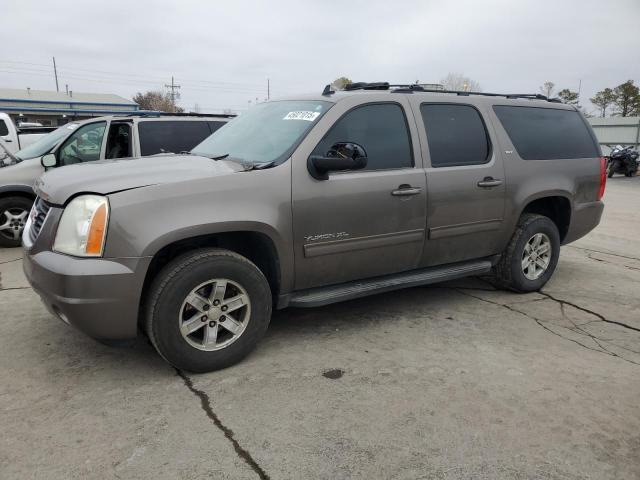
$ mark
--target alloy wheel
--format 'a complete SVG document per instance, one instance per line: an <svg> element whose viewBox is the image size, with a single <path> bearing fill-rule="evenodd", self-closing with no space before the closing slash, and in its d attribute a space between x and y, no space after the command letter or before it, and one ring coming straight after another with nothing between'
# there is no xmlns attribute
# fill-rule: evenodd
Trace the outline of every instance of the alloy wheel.
<svg viewBox="0 0 640 480"><path fill-rule="evenodd" d="M29 212L21 207L16 207L14 208L10 208L4 211L0 216L0 235L11 240L20 240L27 218Z"/></svg>
<svg viewBox="0 0 640 480"><path fill-rule="evenodd" d="M244 288L237 283L228 279L212 279L197 286L188 294L181 306L179 316L179 327L182 337L194 348L205 351L216 351L227 347L238 339L244 332L250 319L251 307L249 296Z"/></svg>
<svg viewBox="0 0 640 480"><path fill-rule="evenodd" d="M526 242L522 257L522 271L526 278L530 280L536 280L544 274L549 266L551 260L552 248L551 242L548 236L543 233L536 233Z"/></svg>

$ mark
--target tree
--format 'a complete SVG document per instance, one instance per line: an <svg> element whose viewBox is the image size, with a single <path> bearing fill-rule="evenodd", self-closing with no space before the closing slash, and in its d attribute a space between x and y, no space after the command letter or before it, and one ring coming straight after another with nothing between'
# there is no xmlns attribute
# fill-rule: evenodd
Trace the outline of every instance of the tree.
<svg viewBox="0 0 640 480"><path fill-rule="evenodd" d="M564 103L573 105L577 105L578 103L578 93L565 88L565 89L562 90L558 92L558 96L563 102Z"/></svg>
<svg viewBox="0 0 640 480"><path fill-rule="evenodd" d="M348 78L346 77L340 77L336 79L331 83L331 87L337 90L342 90L348 85L354 82Z"/></svg>
<svg viewBox="0 0 640 480"><path fill-rule="evenodd" d="M598 107L600 111L600 116L604 118L606 115L607 108L608 108L615 103L616 97L614 91L610 88L605 88L605 89L596 93L594 97L590 99L591 103Z"/></svg>
<svg viewBox="0 0 640 480"><path fill-rule="evenodd" d="M482 90L480 84L476 81L460 73L456 73L450 72L447 76L440 80L440 84L442 84L445 90L458 91L466 91L481 92Z"/></svg>
<svg viewBox="0 0 640 480"><path fill-rule="evenodd" d="M615 98L614 103L617 108L616 114L625 117L640 114L640 89L636 86L634 84L633 80L629 80L616 87L613 91Z"/></svg>
<svg viewBox="0 0 640 480"><path fill-rule="evenodd" d="M547 98L551 98L553 94L555 87L555 83L554 83L550 81L546 81L543 85L543 86L539 87L542 94L546 96Z"/></svg>
<svg viewBox="0 0 640 480"><path fill-rule="evenodd" d="M164 93L160 91L148 91L144 93L139 92L133 97L133 101L137 103L142 110L151 110L172 113L179 113L184 111L183 109L175 105L171 96L169 93Z"/></svg>

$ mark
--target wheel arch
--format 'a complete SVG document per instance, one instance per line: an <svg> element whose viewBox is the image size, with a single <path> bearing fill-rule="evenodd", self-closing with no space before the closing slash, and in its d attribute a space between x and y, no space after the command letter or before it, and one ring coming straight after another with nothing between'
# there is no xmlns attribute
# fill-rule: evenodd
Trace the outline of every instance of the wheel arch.
<svg viewBox="0 0 640 480"><path fill-rule="evenodd" d="M36 195L32 187L25 185L5 185L0 187L0 198L5 198L15 196L27 198L31 200L35 200Z"/></svg>
<svg viewBox="0 0 640 480"><path fill-rule="evenodd" d="M572 202L571 197L567 192L561 191L555 191L553 192L547 192L536 195L529 198L524 202L518 218L527 213L534 213L546 216L552 220L558 229L561 243L565 240L571 222Z"/></svg>
<svg viewBox="0 0 640 480"><path fill-rule="evenodd" d="M140 298L140 307L143 307L146 295L153 280L160 271L173 259L188 252L205 248L221 248L229 250L244 256L256 265L265 276L268 282L275 302L282 288L282 274L281 257L275 242L270 236L263 232L254 230L235 230L228 231L208 233L178 238L164 244L156 250L147 269Z"/></svg>

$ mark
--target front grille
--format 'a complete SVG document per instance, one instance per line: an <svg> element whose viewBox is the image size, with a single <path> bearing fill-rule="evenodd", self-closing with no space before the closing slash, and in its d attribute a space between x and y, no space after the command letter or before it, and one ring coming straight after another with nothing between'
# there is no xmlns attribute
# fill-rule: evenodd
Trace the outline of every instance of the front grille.
<svg viewBox="0 0 640 480"><path fill-rule="evenodd" d="M39 197L35 200L33 208L31 212L31 224L29 232L29 238L32 243L36 241L46 218L51 208L51 206L45 201Z"/></svg>

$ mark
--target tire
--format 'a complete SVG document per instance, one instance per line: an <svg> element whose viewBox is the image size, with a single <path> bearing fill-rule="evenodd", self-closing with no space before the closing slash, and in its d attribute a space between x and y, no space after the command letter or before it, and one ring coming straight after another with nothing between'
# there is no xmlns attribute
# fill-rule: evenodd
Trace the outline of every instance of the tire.
<svg viewBox="0 0 640 480"><path fill-rule="evenodd" d="M266 331L271 317L272 297L269 285L263 273L249 260L231 251L220 249L203 249L194 251L176 258L161 270L152 283L145 304L145 330L151 342L161 356L176 368L198 373L221 369L237 363L253 350ZM246 304L231 312L237 305L230 304L225 308L225 303L231 298L239 298L244 296ZM183 329L195 328L191 334L185 336ZM240 333L236 336L226 329L231 327ZM194 321L192 315L198 320L204 318L202 326ZM216 291L222 291L223 285L226 293L217 297ZM222 302L215 306L216 298L221 298ZM204 299L210 302L196 305ZM225 309L227 313L223 314L221 309Z"/></svg>
<svg viewBox="0 0 640 480"><path fill-rule="evenodd" d="M495 280L500 287L519 292L531 292L540 290L547 282L554 272L558 262L560 247L560 238L558 229L554 222L547 217L536 214L522 214L511 240L495 268ZM549 244L550 250L548 257L540 255L540 260L547 259L548 263L546 267L537 278L528 278L524 268L524 262L525 248L530 241L534 241L534 236ZM527 273L532 274L531 262ZM539 265L534 262L537 269Z"/></svg>
<svg viewBox="0 0 640 480"><path fill-rule="evenodd" d="M19 196L0 198L0 247L19 247L21 244L22 233L29 213L33 204L32 200L28 198Z"/></svg>

